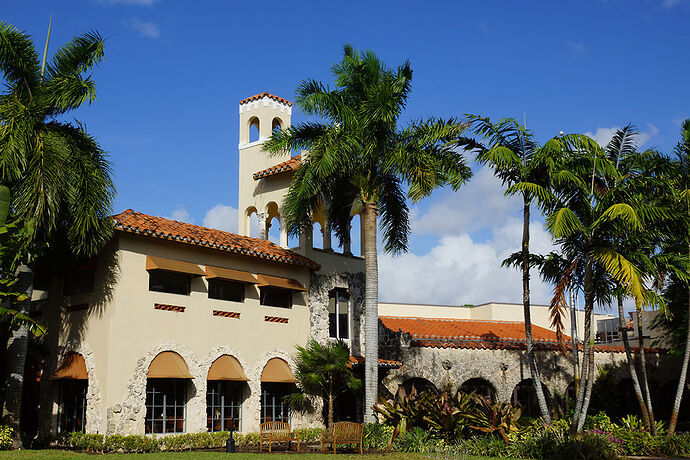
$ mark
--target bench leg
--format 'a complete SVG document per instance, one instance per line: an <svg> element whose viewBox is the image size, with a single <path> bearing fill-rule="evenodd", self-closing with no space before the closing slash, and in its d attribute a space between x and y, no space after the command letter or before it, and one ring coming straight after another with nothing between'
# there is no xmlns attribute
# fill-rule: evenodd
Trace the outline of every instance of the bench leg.
<svg viewBox="0 0 690 460"><path fill-rule="evenodd" d="M361 440L359 444L360 450L360 454L363 454L363 443Z"/></svg>

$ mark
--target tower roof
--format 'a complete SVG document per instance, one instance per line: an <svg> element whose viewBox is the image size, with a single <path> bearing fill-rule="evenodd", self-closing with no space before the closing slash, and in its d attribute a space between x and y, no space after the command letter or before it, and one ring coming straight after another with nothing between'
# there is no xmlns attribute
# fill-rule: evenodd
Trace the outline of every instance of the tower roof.
<svg viewBox="0 0 690 460"><path fill-rule="evenodd" d="M295 171L301 164L301 153L283 162L277 164L267 169L254 173L253 176L254 180L258 180L262 178L279 174L285 172L291 171Z"/></svg>
<svg viewBox="0 0 690 460"><path fill-rule="evenodd" d="M240 105L254 101L257 101L267 97L268 98L285 105L292 106L292 102L278 96L273 95L266 91L263 92L244 99L239 102Z"/></svg>

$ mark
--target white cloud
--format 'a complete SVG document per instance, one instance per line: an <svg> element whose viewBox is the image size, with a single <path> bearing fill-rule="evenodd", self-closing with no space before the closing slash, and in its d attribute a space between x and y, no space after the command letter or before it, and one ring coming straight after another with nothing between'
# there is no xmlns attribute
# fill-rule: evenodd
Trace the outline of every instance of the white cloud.
<svg viewBox="0 0 690 460"><path fill-rule="evenodd" d="M584 55L586 52L586 48L582 42L569 40L565 42L566 47L569 49L571 57L574 57Z"/></svg>
<svg viewBox="0 0 690 460"><path fill-rule="evenodd" d="M408 253L398 257L381 254L379 260L381 300L392 301L447 304L482 303L492 301L521 302L522 294L521 274L517 269L501 267L502 261L513 252L519 251L522 237L522 204L518 198L504 196L500 180L496 179L489 168L484 167L478 170L468 185L456 193L449 192L436 199L424 213L413 215L412 224L413 234L437 235L440 240L430 249L422 254ZM554 249L550 236L538 218L538 212L532 211L535 219L530 225L531 237L530 252L546 254ZM552 288L540 281L537 271L532 271L531 296L535 303L546 303L550 300Z"/></svg>
<svg viewBox="0 0 690 460"><path fill-rule="evenodd" d="M172 213L171 219L179 221L181 222L192 223L195 221L190 218L190 214L184 206L180 204Z"/></svg>
<svg viewBox="0 0 690 460"><path fill-rule="evenodd" d="M608 144L615 134L622 127L616 126L608 128L602 127L597 128L595 132L586 132L584 134L592 138L600 145L604 147ZM647 130L639 133L637 137L637 143L638 147L642 147L658 134L659 130L655 125L648 123L647 126Z"/></svg>
<svg viewBox="0 0 690 460"><path fill-rule="evenodd" d="M238 231L238 211L236 208L222 204L218 204L207 211L203 221L204 226L217 229L235 233Z"/></svg>
<svg viewBox="0 0 690 460"><path fill-rule="evenodd" d="M418 255L410 253L397 257L381 254L379 262L381 301L393 301L460 305L469 303L476 304L492 301L519 302L522 297L521 273L517 269L501 267L501 262L510 254L520 248L522 224L516 219L510 219L502 226L495 229L493 238L485 243L478 243L467 233L442 237L437 245L425 254ZM549 236L541 223L536 222L531 225L531 251L536 252L546 252L552 248ZM534 303L547 303L551 296L551 287L542 282L533 270L531 281L531 298Z"/></svg>
<svg viewBox="0 0 690 460"><path fill-rule="evenodd" d="M515 197L505 197L500 180L496 178L490 168L484 167L475 172L474 176L468 184L457 192L448 192L437 198L422 215L413 208L411 225L413 234L431 234L438 235L459 234L491 227L497 223L496 218L505 218L510 215L518 215L521 209L521 204L519 199Z"/></svg>
<svg viewBox="0 0 690 460"><path fill-rule="evenodd" d="M147 38L156 39L160 38L161 34L160 27L156 24L152 22L144 22L137 18L133 18L126 22L126 25L131 29L136 31L143 37Z"/></svg>

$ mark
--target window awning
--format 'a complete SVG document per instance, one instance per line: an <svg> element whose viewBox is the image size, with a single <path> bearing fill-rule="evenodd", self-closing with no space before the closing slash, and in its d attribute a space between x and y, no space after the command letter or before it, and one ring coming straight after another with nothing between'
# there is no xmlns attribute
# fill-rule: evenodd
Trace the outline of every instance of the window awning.
<svg viewBox="0 0 690 460"><path fill-rule="evenodd" d="M237 359L229 355L222 355L214 361L209 370L207 380L239 381L249 381L245 374L240 363L239 363Z"/></svg>
<svg viewBox="0 0 690 460"><path fill-rule="evenodd" d="M170 351L165 351L156 356L149 366L147 378L177 378L190 379L192 377L184 360L178 353Z"/></svg>
<svg viewBox="0 0 690 460"><path fill-rule="evenodd" d="M69 353L64 359L56 371L50 378L52 380L68 379L75 380L88 380L88 374L83 356L77 353Z"/></svg>
<svg viewBox="0 0 690 460"><path fill-rule="evenodd" d="M182 261L155 256L147 256L146 261L146 270L163 270L188 274L196 276L201 276L205 275L204 270L196 264Z"/></svg>
<svg viewBox="0 0 690 460"><path fill-rule="evenodd" d="M225 268L210 266L206 266L205 274L207 279L212 279L216 278L240 282L250 284L257 284L258 280L256 276L248 272L244 271Z"/></svg>
<svg viewBox="0 0 690 460"><path fill-rule="evenodd" d="M306 291L306 288L300 283L297 280L262 274L257 275L259 281L258 286L260 287L269 286L279 288L292 290L297 291Z"/></svg>
<svg viewBox="0 0 690 460"><path fill-rule="evenodd" d="M295 383L296 380L286 361L279 358L272 358L265 365L261 375L261 381L267 383Z"/></svg>

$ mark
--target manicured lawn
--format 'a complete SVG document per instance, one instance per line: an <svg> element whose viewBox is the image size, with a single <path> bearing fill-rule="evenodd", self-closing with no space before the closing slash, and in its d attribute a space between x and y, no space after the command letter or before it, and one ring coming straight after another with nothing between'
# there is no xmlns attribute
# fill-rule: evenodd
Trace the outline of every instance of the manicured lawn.
<svg viewBox="0 0 690 460"><path fill-rule="evenodd" d="M186 460L257 460L261 457L269 454L259 454L247 453L227 454L223 452L182 452L135 454L107 454L97 455L55 450L25 450L23 451L14 451L0 452L0 460L85 460L97 458L119 459L126 460L175 460L179 459ZM340 459L387 460L399 459L410 460L418 460L429 459L429 457L418 454L409 454L392 452L384 454L339 454L335 456L331 454L290 454L276 453L270 454L273 458L291 460L331 460ZM467 460L480 460L486 457L467 457Z"/></svg>

